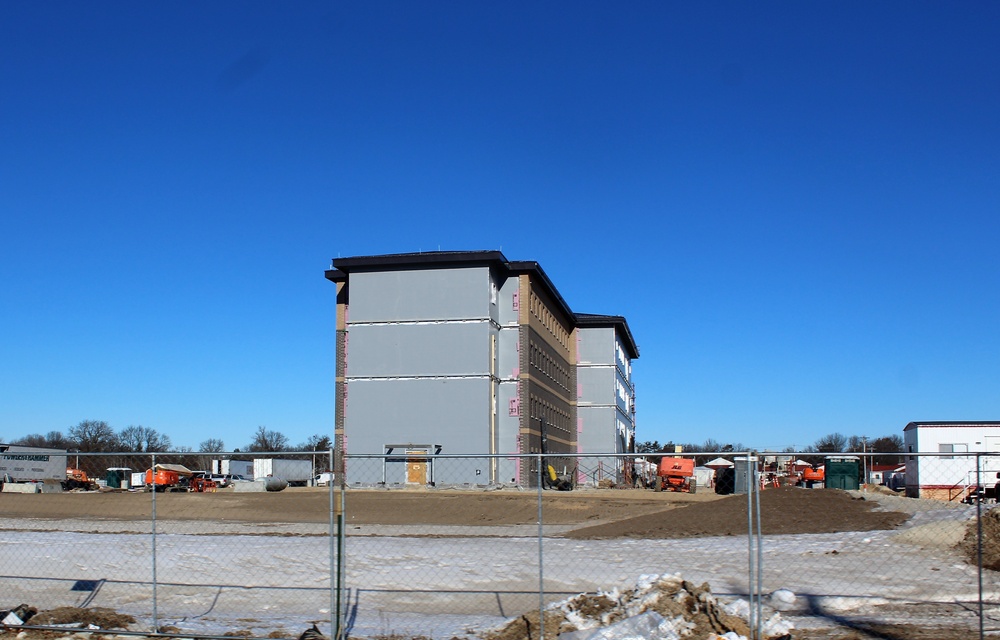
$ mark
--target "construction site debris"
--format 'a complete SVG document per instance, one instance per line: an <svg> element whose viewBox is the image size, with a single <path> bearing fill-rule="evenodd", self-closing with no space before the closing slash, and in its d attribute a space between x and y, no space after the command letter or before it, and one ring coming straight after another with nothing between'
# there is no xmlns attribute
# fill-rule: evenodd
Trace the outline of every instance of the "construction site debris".
<svg viewBox="0 0 1000 640"><path fill-rule="evenodd" d="M0 623L6 626L17 626L25 624L30 619L37 614L37 609L26 604L21 604L12 609L0 611Z"/></svg>
<svg viewBox="0 0 1000 640"><path fill-rule="evenodd" d="M72 628L89 628L93 626L100 629L127 629L129 625L137 622L132 616L118 613L111 609L99 607L88 608L68 607L60 607L38 613L32 620L32 624L38 626L60 626L65 625Z"/></svg>
<svg viewBox="0 0 1000 640"><path fill-rule="evenodd" d="M623 640L640 637L652 640L706 640L720 638L735 640L748 638L752 634L748 622L750 607L746 601L738 600L724 606L719 603L707 583L697 586L676 575L641 575L633 589L602 591L595 594L581 594L548 606L544 619L544 638L564 640ZM486 636L488 640L520 640L524 638L541 638L538 612L517 617L501 629ZM763 639L787 637L793 626L774 611L763 624Z"/></svg>

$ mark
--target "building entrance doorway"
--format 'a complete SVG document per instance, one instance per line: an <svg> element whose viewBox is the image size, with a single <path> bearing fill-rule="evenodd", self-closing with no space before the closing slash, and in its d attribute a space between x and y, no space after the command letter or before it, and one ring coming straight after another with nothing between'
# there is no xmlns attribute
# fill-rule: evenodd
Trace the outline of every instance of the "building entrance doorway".
<svg viewBox="0 0 1000 640"><path fill-rule="evenodd" d="M428 468L427 457L428 450L424 449L407 449L406 452L407 465L406 484L419 484L423 485L427 484L428 479L427 472Z"/></svg>

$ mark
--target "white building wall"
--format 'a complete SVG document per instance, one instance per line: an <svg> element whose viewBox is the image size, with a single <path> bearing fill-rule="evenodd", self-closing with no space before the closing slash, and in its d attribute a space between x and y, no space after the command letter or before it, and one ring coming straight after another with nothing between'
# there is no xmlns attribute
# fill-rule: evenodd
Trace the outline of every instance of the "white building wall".
<svg viewBox="0 0 1000 640"><path fill-rule="evenodd" d="M927 425L914 427L904 432L904 446L907 453L941 454L924 456L908 456L906 463L906 494L911 497L960 497L969 486L992 486L997 482L1000 471L1000 426L960 425ZM976 453L994 453L998 454L976 458Z"/></svg>

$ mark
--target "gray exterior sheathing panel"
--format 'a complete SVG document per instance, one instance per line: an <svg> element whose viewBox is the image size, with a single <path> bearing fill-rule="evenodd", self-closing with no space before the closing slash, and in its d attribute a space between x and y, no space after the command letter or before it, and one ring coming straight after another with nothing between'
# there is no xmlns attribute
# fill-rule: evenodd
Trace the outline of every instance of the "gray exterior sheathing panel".
<svg viewBox="0 0 1000 640"><path fill-rule="evenodd" d="M582 407L577 410L582 426L579 453L617 453L623 450L617 434L616 423L616 411L613 407L606 406L602 407ZM579 458L579 468L578 481L590 485L595 485L602 480L621 481L619 470L619 462L616 458L590 457Z"/></svg>
<svg viewBox="0 0 1000 640"><path fill-rule="evenodd" d="M485 379L354 380L349 383L348 403L346 420L347 452L351 454L384 454L386 445L415 444L441 445L441 454L480 454L489 452L490 380ZM439 484L487 483L487 477L475 475L475 467L468 460L462 465L438 461L434 463L434 481ZM381 460L353 460L349 476L350 482L368 484L381 482L383 470ZM405 463L401 460L385 465L386 482L405 482Z"/></svg>
<svg viewBox="0 0 1000 640"><path fill-rule="evenodd" d="M498 392L497 444L496 450L497 454L519 453L520 418L516 416L511 416L509 411L510 401L517 398L518 386L515 381L499 383ZM513 482L513 478L518 477L519 464L518 460L499 460L498 465L499 470L498 480L503 483Z"/></svg>
<svg viewBox="0 0 1000 640"><path fill-rule="evenodd" d="M490 408L490 381L486 379L411 379L407 380L350 380L346 418L346 429L349 440L349 453L366 453L383 454L383 445L395 443L426 443L443 445L442 454L487 453L489 433L487 428Z"/></svg>
<svg viewBox="0 0 1000 640"><path fill-rule="evenodd" d="M577 367L577 382L580 393L578 400L578 406L600 405L615 405L617 396L614 382L617 372L611 365L606 366Z"/></svg>
<svg viewBox="0 0 1000 640"><path fill-rule="evenodd" d="M615 408L608 406L600 407L578 407L578 416L582 425L582 431L579 436L578 452L583 453L598 453L613 452L617 450L616 442L617 436L616 420L617 414Z"/></svg>
<svg viewBox="0 0 1000 640"><path fill-rule="evenodd" d="M349 361L348 374L350 378L365 377L478 375L484 376L490 374L490 339L491 325L484 321L468 323L369 325L352 325L349 331Z"/></svg>
<svg viewBox="0 0 1000 640"><path fill-rule="evenodd" d="M459 319L490 319L490 276L488 267L458 269L439 269L367 272L353 272L350 276L350 302L349 323Z"/></svg>
<svg viewBox="0 0 1000 640"><path fill-rule="evenodd" d="M505 279L499 290L499 296L497 308L499 315L498 320L501 325L517 324L519 321L518 310L514 308L514 299L515 295L519 290L519 280L516 276Z"/></svg>
<svg viewBox="0 0 1000 640"><path fill-rule="evenodd" d="M497 364L496 375L502 379L510 379L515 378L519 372L520 361L519 346L520 335L518 327L508 328L505 327L500 329L498 339Z"/></svg>
<svg viewBox="0 0 1000 640"><path fill-rule="evenodd" d="M584 328L578 329L580 338L578 342L579 351L577 356L579 364L614 364L616 359L615 348L615 332L613 328Z"/></svg>

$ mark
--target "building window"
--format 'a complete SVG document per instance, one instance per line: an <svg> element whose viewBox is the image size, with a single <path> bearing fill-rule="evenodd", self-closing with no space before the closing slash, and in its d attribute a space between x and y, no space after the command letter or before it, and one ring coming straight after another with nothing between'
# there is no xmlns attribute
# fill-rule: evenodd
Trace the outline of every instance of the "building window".
<svg viewBox="0 0 1000 640"><path fill-rule="evenodd" d="M968 443L943 443L939 445L939 453L968 453ZM954 459L954 456L941 456L940 459Z"/></svg>

